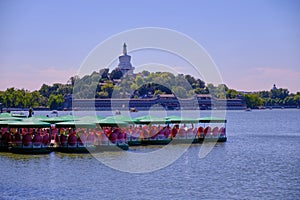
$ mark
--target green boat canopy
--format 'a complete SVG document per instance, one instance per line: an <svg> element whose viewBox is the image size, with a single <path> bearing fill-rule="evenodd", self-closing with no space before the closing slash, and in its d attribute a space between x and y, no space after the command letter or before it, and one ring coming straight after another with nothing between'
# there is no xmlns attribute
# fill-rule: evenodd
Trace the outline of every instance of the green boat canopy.
<svg viewBox="0 0 300 200"><path fill-rule="evenodd" d="M66 115L66 116L57 117L53 117L42 119L41 120L41 121L50 123L54 124L59 122L63 122L70 121L78 120L78 118L74 116L70 115Z"/></svg>
<svg viewBox="0 0 300 200"><path fill-rule="evenodd" d="M14 117L9 113L1 113L0 116L0 121L22 121L22 118Z"/></svg>
<svg viewBox="0 0 300 200"><path fill-rule="evenodd" d="M65 116L61 116L60 118L66 121L73 121L76 120L74 121L81 119L79 117L72 115L63 115Z"/></svg>
<svg viewBox="0 0 300 200"><path fill-rule="evenodd" d="M99 123L100 119L101 120L105 118L101 116L86 116L79 118L78 122L79 121L86 122L95 123Z"/></svg>
<svg viewBox="0 0 300 200"><path fill-rule="evenodd" d="M11 114L9 113L0 113L0 118L12 117L11 116Z"/></svg>
<svg viewBox="0 0 300 200"><path fill-rule="evenodd" d="M41 121L45 119L49 119L49 117L40 115L36 116L32 116L31 119L40 120Z"/></svg>
<svg viewBox="0 0 300 200"><path fill-rule="evenodd" d="M120 120L119 120L114 117L107 117L107 118L100 120L99 123L100 126L105 126L103 127L108 126L127 126L128 124L127 122Z"/></svg>
<svg viewBox="0 0 300 200"><path fill-rule="evenodd" d="M157 122L161 122L161 123L166 121L165 119L157 117L158 116L146 115L144 116L138 117L133 119L134 123L139 124L146 124L154 122L153 123L156 121Z"/></svg>
<svg viewBox="0 0 300 200"><path fill-rule="evenodd" d="M65 122L59 122L54 125L58 128L96 128L96 123L81 121L69 121Z"/></svg>
<svg viewBox="0 0 300 200"><path fill-rule="evenodd" d="M227 121L227 120L223 118L211 117L204 117L202 118L198 118L198 121L202 123L226 123Z"/></svg>
<svg viewBox="0 0 300 200"><path fill-rule="evenodd" d="M8 127L15 128L42 128L49 127L52 125L49 123L45 122L37 120L36 120L29 118L30 119L25 119L21 121L17 121L11 122L8 123Z"/></svg>
<svg viewBox="0 0 300 200"><path fill-rule="evenodd" d="M106 118L110 119L110 118L118 121L122 121L128 123L134 123L137 121L135 119L130 117L130 116L117 115L115 116L111 116Z"/></svg>
<svg viewBox="0 0 300 200"><path fill-rule="evenodd" d="M159 118L159 117L151 115L144 115L146 116L142 116L134 118L136 120L149 120L157 118Z"/></svg>
<svg viewBox="0 0 300 200"><path fill-rule="evenodd" d="M15 121L3 120L5 121L0 121L0 127L8 127L9 122L10 123L17 122Z"/></svg>
<svg viewBox="0 0 300 200"><path fill-rule="evenodd" d="M158 124L165 124L170 122L166 119L164 118L158 118L154 117L156 118L145 119L139 120L139 123L142 124L151 124L149 123Z"/></svg>
<svg viewBox="0 0 300 200"><path fill-rule="evenodd" d="M22 118L14 117L11 116L6 118L5 117L1 118L0 117L0 121L22 121L23 119Z"/></svg>
<svg viewBox="0 0 300 200"><path fill-rule="evenodd" d="M170 116L166 117L166 118L169 123L197 123L199 122L198 119L189 118L177 116Z"/></svg>

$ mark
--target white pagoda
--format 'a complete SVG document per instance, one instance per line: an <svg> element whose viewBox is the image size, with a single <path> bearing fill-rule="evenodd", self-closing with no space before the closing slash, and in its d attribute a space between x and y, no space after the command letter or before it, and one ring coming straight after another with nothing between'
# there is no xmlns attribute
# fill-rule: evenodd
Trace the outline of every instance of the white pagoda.
<svg viewBox="0 0 300 200"><path fill-rule="evenodd" d="M123 48L123 53L120 57L119 55L119 60L118 69L120 69L122 71L123 75L131 75L133 74L133 70L135 69L132 65L130 61L131 61L131 55L130 57L127 53L127 47L126 43L124 43Z"/></svg>

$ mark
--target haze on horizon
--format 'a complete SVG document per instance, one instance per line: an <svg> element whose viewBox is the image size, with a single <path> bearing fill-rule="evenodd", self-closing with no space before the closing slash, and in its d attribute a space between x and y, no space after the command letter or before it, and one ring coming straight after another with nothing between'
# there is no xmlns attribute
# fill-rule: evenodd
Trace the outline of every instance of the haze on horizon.
<svg viewBox="0 0 300 200"><path fill-rule="evenodd" d="M225 84L230 88L245 91L270 90L275 82L277 87L288 88L290 92L300 91L300 22L300 2L296 0L265 0L241 1L235 0L223 1L219 0L179 2L173 1L160 1L156 0L147 2L133 1L71 1L47 0L43 1L31 0L26 1L4 0L0 2L0 65L1 69L0 78L0 91L12 87L36 90L40 88L43 83L52 84L57 82L66 83L70 77L76 75L82 62L97 45L109 37L125 30L143 27L159 27L171 29L181 32L192 38L205 48L218 67ZM168 64L178 69L187 67L185 71L190 72L189 67L173 61ZM143 63L146 60L132 56L132 65ZM122 44L120 44L120 54L122 50ZM130 44L127 45L130 53Z"/></svg>

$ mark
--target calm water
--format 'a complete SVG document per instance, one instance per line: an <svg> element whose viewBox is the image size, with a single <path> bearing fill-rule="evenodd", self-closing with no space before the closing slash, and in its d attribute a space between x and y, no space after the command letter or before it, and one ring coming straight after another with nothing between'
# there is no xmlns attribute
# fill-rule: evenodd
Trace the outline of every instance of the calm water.
<svg viewBox="0 0 300 200"><path fill-rule="evenodd" d="M192 145L179 159L169 166L157 171L141 174L126 173L109 168L90 155L52 153L48 155L16 155L9 153L0 153L0 199L128 199L198 199L202 198L209 199L300 199L300 110L270 110L246 112L242 111L227 111L227 128L228 142L216 145L207 157L199 160L198 155L201 145ZM126 156L126 152L114 152L102 154L112 159L119 159L121 155ZM142 147L134 151L146 152L151 147Z"/></svg>

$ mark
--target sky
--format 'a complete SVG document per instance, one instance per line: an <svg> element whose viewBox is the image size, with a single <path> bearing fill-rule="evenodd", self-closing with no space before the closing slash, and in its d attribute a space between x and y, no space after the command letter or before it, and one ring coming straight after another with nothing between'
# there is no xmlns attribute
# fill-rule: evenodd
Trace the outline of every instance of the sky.
<svg viewBox="0 0 300 200"><path fill-rule="evenodd" d="M275 83L277 87L288 88L290 92L300 91L300 0L253 0L249 1L233 0L197 0L193 1L157 0L146 1L134 0L121 1L65 0L0 0L0 91L10 87L38 90L42 84L66 83L70 77L76 75L82 63L97 45L114 35L127 30L145 27L159 27L178 31L190 37L204 48L216 65L225 84L230 88L242 91L249 91L270 90ZM181 68L189 74L190 69L181 62L176 63L176 58L166 64ZM132 64L137 66L143 62L137 54L132 56ZM146 62L151 62L150 55ZM120 54L122 51L122 44L120 44ZM127 45L130 53L130 44Z"/></svg>

